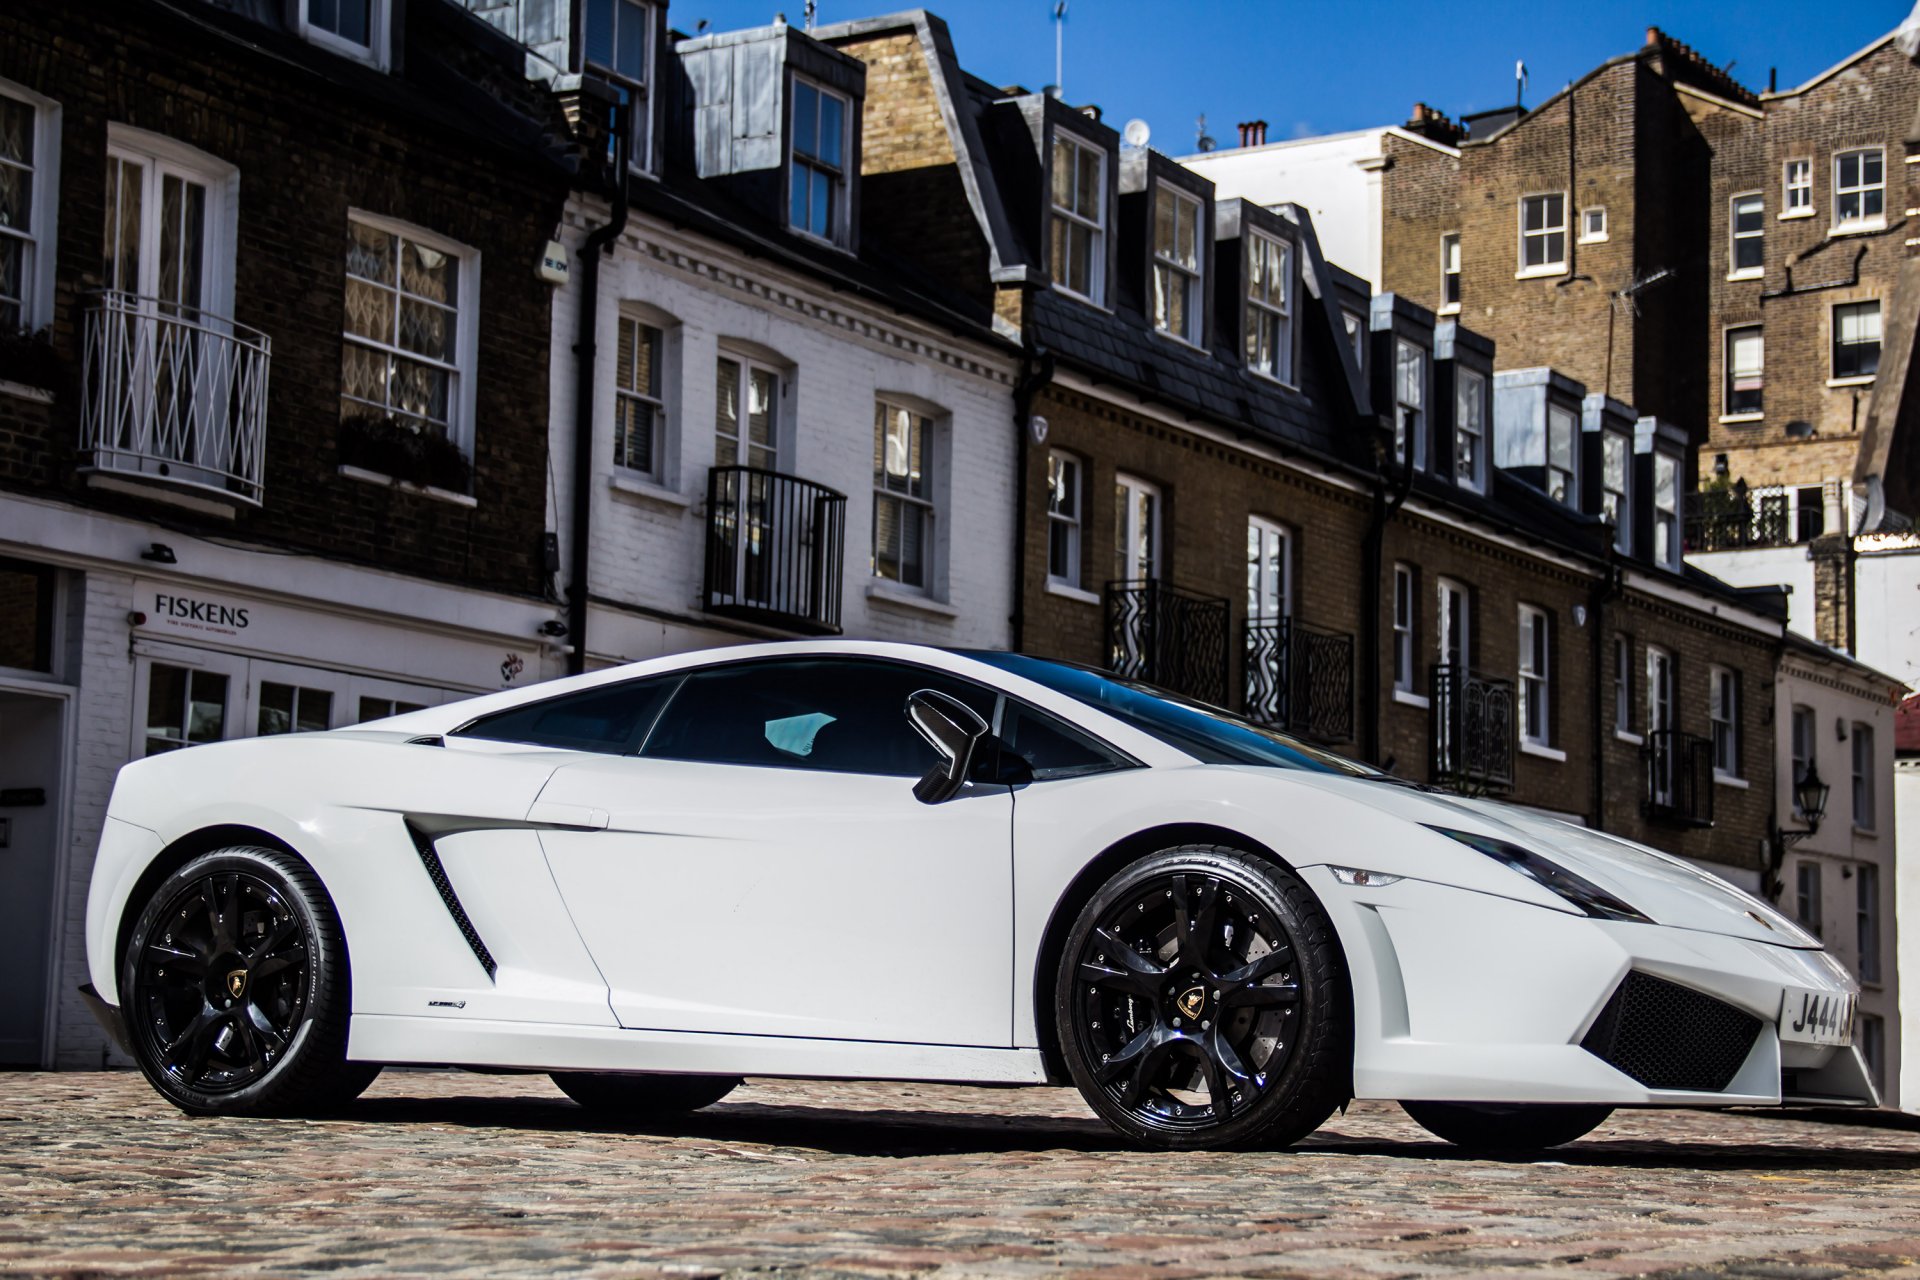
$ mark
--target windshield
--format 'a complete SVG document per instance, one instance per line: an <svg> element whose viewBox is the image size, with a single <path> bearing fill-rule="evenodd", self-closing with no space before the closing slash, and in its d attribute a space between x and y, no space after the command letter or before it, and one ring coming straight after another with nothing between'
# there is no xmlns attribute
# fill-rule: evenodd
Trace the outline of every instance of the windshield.
<svg viewBox="0 0 1920 1280"><path fill-rule="evenodd" d="M969 650L964 655L1047 687L1103 712L1207 763L1282 767L1386 780L1387 775L1220 708L1193 701L1077 665L1015 653Z"/></svg>

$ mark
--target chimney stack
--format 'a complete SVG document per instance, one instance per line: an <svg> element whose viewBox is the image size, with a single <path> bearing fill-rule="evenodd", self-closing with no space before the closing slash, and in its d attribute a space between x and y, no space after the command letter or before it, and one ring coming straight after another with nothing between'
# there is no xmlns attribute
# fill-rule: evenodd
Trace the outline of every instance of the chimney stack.
<svg viewBox="0 0 1920 1280"><path fill-rule="evenodd" d="M1239 146L1243 148L1265 145L1268 122L1261 120L1241 122L1237 126L1239 133Z"/></svg>

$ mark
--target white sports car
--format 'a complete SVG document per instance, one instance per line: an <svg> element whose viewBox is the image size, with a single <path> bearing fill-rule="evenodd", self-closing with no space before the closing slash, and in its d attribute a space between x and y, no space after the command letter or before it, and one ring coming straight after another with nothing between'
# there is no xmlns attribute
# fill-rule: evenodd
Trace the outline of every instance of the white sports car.
<svg viewBox="0 0 1920 1280"><path fill-rule="evenodd" d="M134 762L119 774L92 883L87 929L94 1004L165 1098L191 1113L270 1113L321 1109L353 1097L389 1062L544 1071L584 1106L653 1119L716 1101L744 1075L1077 1085L1095 1111L1133 1141L1171 1148L1290 1144L1353 1097L1399 1100L1430 1131L1461 1144L1525 1148L1574 1140L1619 1106L1876 1102L1851 1034L1856 986L1814 939L1760 900L1662 853L1513 808L1396 781L1236 717L1066 664L1013 654L829 641L759 645L665 658L327 732L211 745Z"/></svg>

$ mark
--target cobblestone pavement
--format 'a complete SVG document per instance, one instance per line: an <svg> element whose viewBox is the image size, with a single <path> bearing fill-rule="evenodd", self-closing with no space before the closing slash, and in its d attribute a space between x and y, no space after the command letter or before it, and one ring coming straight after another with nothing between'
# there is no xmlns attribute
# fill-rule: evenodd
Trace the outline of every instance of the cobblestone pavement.
<svg viewBox="0 0 1920 1280"><path fill-rule="evenodd" d="M1719 1276L1813 1280L1853 1273L1920 1278L1920 1132L1755 1114L1624 1112L1585 1141L1530 1162L1466 1158L1429 1139L1391 1105L1360 1104L1293 1152L1175 1156L1122 1149L1069 1091L756 1081L665 1135L596 1125L541 1077L390 1070L347 1115L326 1121L195 1120L176 1113L133 1074L0 1074L0 1271L50 1276L389 1274L649 1276L1191 1276Z"/></svg>

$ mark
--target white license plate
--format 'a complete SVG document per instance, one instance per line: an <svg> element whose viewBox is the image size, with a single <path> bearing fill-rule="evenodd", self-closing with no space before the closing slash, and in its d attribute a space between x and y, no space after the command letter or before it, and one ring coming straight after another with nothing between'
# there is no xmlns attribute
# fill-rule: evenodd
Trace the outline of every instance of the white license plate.
<svg viewBox="0 0 1920 1280"><path fill-rule="evenodd" d="M1794 989L1784 991L1778 1026L1781 1040L1820 1045L1846 1046L1851 1044L1855 1010L1855 998L1852 994Z"/></svg>

